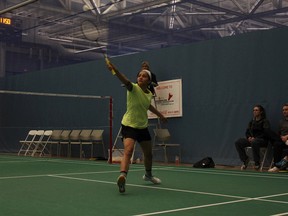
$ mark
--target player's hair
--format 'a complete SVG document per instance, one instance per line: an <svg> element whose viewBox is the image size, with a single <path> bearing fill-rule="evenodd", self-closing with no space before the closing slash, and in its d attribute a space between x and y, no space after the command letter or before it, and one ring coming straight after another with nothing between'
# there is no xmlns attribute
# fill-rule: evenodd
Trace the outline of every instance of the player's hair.
<svg viewBox="0 0 288 216"><path fill-rule="evenodd" d="M153 96L155 93L155 89L153 88L158 86L158 84L157 79L155 74L151 72L151 81L149 87L148 85L148 89L152 92Z"/></svg>
<svg viewBox="0 0 288 216"><path fill-rule="evenodd" d="M266 112L263 106L258 104L253 107L255 107L259 108L260 112L261 112L261 116L262 118L266 118Z"/></svg>

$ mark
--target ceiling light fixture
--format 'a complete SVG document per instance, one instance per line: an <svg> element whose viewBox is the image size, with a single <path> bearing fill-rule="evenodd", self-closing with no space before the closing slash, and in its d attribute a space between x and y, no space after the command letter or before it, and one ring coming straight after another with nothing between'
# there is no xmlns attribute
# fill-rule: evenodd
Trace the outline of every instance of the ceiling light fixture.
<svg viewBox="0 0 288 216"><path fill-rule="evenodd" d="M172 3L173 4L175 5L172 5L171 12L172 16L171 16L169 25L169 29L173 29L174 25L175 17L174 17L176 10L176 4L175 6L176 0L173 0Z"/></svg>
<svg viewBox="0 0 288 216"><path fill-rule="evenodd" d="M214 27L216 28L200 28L200 30L207 31L216 31L227 30L224 28L220 28Z"/></svg>
<svg viewBox="0 0 288 216"><path fill-rule="evenodd" d="M47 37L51 40L57 41L64 42L72 43L73 41L69 39L62 38L49 37Z"/></svg>
<svg viewBox="0 0 288 216"><path fill-rule="evenodd" d="M268 30L272 28L269 27L251 27L247 28L247 30Z"/></svg>
<svg viewBox="0 0 288 216"><path fill-rule="evenodd" d="M86 49L73 52L76 54L77 54L85 52L87 52L99 49L105 48L107 46L101 46L99 47L90 48Z"/></svg>
<svg viewBox="0 0 288 216"><path fill-rule="evenodd" d="M188 12L186 13L184 14L186 15L226 15L226 12Z"/></svg>

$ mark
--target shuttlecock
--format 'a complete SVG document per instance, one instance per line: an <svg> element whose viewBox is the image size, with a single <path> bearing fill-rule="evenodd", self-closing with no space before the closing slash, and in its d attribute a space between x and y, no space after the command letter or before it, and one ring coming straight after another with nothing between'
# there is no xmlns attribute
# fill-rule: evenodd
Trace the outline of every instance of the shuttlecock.
<svg viewBox="0 0 288 216"><path fill-rule="evenodd" d="M89 6L85 4L84 6L83 4L83 11L87 11L90 10Z"/></svg>

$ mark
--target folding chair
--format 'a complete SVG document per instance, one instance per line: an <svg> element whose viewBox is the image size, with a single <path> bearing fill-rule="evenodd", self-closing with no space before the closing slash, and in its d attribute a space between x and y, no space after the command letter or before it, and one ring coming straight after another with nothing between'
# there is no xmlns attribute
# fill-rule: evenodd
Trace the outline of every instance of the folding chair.
<svg viewBox="0 0 288 216"><path fill-rule="evenodd" d="M45 155L45 153L49 154L48 148L47 150L46 147L49 141L53 131L51 130L46 130L43 135L41 140L39 141L35 141L35 146L34 150L32 154L32 156L36 156L36 155L40 157Z"/></svg>
<svg viewBox="0 0 288 216"><path fill-rule="evenodd" d="M52 134L49 141L48 140L48 144L50 147L50 153L52 157L53 155L53 147L55 144L56 148L56 155L59 156L60 154L59 150L59 146L61 138L60 137L63 130L54 130L53 129Z"/></svg>
<svg viewBox="0 0 288 216"><path fill-rule="evenodd" d="M82 158L82 152L81 147L80 136L81 130L72 130L72 131L69 136L69 138L70 144L69 142L70 148L69 157L71 157L72 153L72 146L79 145L79 157Z"/></svg>
<svg viewBox="0 0 288 216"><path fill-rule="evenodd" d="M272 148L272 144L270 143L269 142L267 147L261 147L260 150L260 169L258 170L262 171L264 167L266 162L269 163L269 167L267 168L271 167L271 163L272 162L268 161L268 155L269 153ZM252 154L252 146L251 148L250 146L245 148L246 153L248 156L250 160L249 165L253 161L252 156L253 152Z"/></svg>
<svg viewBox="0 0 288 216"><path fill-rule="evenodd" d="M62 146L66 146L67 148L67 156L69 156L70 148L70 138L69 136L71 132L71 130L63 130L60 136L59 149L59 156L61 156L61 152Z"/></svg>
<svg viewBox="0 0 288 216"><path fill-rule="evenodd" d="M30 144L27 149L25 153L25 156L32 156L34 151L36 150L34 149L37 149L40 142L41 142L45 131L43 130L37 130L36 134L35 135L34 139L31 143L30 141Z"/></svg>
<svg viewBox="0 0 288 216"><path fill-rule="evenodd" d="M32 142L33 142L37 132L37 130L30 130L26 136L25 140L21 140L19 141L21 145L19 152L18 150L18 155L22 155L21 154L25 155L26 152Z"/></svg>
<svg viewBox="0 0 288 216"><path fill-rule="evenodd" d="M112 161L110 162L114 163L112 162L120 163L124 155L124 148L121 146L119 149L117 145L121 140L121 145L123 145L122 138L123 138L121 133L122 129L122 127L119 128L119 129L113 145L112 148L112 153L110 154L110 148L108 151L108 162ZM131 165L134 161L134 157L136 148L136 144L135 143L134 147L130 161ZM110 156L111 155L112 155L111 159Z"/></svg>
<svg viewBox="0 0 288 216"><path fill-rule="evenodd" d="M90 145L91 152L90 154L90 158L93 158L93 143L91 139L91 137L92 129L85 129L81 131L80 136L80 151L82 152L81 157L81 158L86 156L84 149L83 151L83 146L88 146Z"/></svg>
<svg viewBox="0 0 288 216"><path fill-rule="evenodd" d="M98 144L102 145L103 152L103 156L104 158L106 157L105 148L103 137L104 130L100 130L100 129L98 130L93 130L91 134L90 138L93 144L94 146L94 144Z"/></svg>
<svg viewBox="0 0 288 216"><path fill-rule="evenodd" d="M179 153L178 151L179 162L181 159L181 151L180 144L173 144L169 143L171 139L171 137L170 133L168 129L153 129L154 133L154 137L153 141L154 145L154 148L156 147L160 147L163 149L164 153L164 162L167 163L168 163L168 161L167 148L172 147L178 147Z"/></svg>

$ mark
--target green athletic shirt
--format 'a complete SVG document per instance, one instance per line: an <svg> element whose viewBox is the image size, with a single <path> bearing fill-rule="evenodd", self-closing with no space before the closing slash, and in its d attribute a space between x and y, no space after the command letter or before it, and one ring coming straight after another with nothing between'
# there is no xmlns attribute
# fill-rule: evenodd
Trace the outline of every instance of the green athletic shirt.
<svg viewBox="0 0 288 216"><path fill-rule="evenodd" d="M148 89L149 93L145 93L136 83L132 83L133 86L131 91L127 91L127 108L126 112L123 117L121 123L126 126L139 129L147 128L148 124L148 117L147 112L151 102L153 95Z"/></svg>

